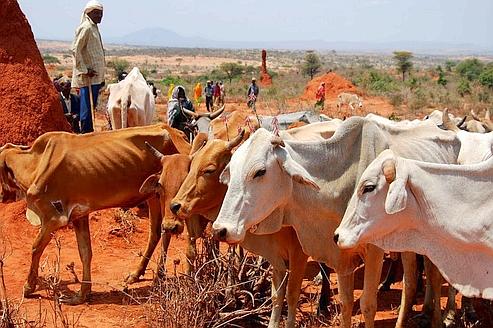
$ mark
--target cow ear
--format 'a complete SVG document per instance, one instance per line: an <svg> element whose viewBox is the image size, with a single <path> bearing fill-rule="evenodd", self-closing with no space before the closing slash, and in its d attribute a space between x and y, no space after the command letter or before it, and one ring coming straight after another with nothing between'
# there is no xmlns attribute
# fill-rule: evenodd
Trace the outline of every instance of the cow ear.
<svg viewBox="0 0 493 328"><path fill-rule="evenodd" d="M222 184L224 184L228 185L230 180L230 164L228 163L221 174L219 180Z"/></svg>
<svg viewBox="0 0 493 328"><path fill-rule="evenodd" d="M180 154L186 154L186 155L190 154L191 147L187 140L185 135L182 131L169 127L165 127L172 142L177 150Z"/></svg>
<svg viewBox="0 0 493 328"><path fill-rule="evenodd" d="M389 188L385 202L385 210L387 214L393 214L397 213L401 211L406 207L407 201L407 192L406 188L407 180L408 179L398 178L390 183Z"/></svg>
<svg viewBox="0 0 493 328"><path fill-rule="evenodd" d="M308 186L318 191L320 188L314 180L314 178L299 164L294 160L292 158L285 149L280 147L276 147L274 151L280 164L283 169L293 180L297 182Z"/></svg>
<svg viewBox="0 0 493 328"><path fill-rule="evenodd" d="M160 185L159 181L160 175L158 174L154 174L150 176L143 182L143 183L138 191L142 194L147 194L156 193L160 190Z"/></svg>

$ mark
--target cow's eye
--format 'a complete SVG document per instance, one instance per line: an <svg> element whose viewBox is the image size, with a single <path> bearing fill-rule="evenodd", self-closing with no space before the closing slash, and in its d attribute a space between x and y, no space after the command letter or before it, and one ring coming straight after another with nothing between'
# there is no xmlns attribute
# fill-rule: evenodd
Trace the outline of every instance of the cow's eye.
<svg viewBox="0 0 493 328"><path fill-rule="evenodd" d="M365 187L364 185L363 194L374 191L376 189L376 185L366 185Z"/></svg>
<svg viewBox="0 0 493 328"><path fill-rule="evenodd" d="M261 169L259 170L255 173L255 174L253 178L256 179L254 178L260 177L264 175L265 175L266 171L266 169Z"/></svg>
<svg viewBox="0 0 493 328"><path fill-rule="evenodd" d="M210 167L212 168L207 168L204 172L204 174L209 175L213 174L216 170L216 168L214 168Z"/></svg>

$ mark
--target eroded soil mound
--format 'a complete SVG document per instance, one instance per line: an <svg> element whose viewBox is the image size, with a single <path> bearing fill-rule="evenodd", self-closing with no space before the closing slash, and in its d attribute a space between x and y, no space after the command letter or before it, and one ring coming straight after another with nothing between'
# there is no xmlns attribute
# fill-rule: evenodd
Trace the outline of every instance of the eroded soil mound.
<svg viewBox="0 0 493 328"><path fill-rule="evenodd" d="M331 72L326 74L319 76L310 81L306 86L303 94L300 98L303 100L310 101L315 100L317 90L321 83L325 81L326 93L326 99L336 98L339 93L344 92L359 93L356 87L349 81L334 72Z"/></svg>
<svg viewBox="0 0 493 328"><path fill-rule="evenodd" d="M0 10L0 69L0 145L10 142L20 144L28 144L35 140L38 136L46 132L58 130L70 131L70 128L64 117L58 95L51 82L45 68L39 51L36 45L29 23L20 9L16 0L3 0Z"/></svg>

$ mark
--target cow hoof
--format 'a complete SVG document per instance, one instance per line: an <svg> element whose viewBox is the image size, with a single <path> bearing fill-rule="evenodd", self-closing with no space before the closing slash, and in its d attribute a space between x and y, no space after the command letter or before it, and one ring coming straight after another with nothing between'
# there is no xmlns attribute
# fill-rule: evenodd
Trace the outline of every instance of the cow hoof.
<svg viewBox="0 0 493 328"><path fill-rule="evenodd" d="M453 328L457 327L456 317L456 313L452 311L449 311L445 317L444 321L443 322L443 326L446 328Z"/></svg>
<svg viewBox="0 0 493 328"><path fill-rule="evenodd" d="M24 297L28 297L32 295L35 291L36 289L36 285L28 284L30 283L26 282L23 287L23 291Z"/></svg>
<svg viewBox="0 0 493 328"><path fill-rule="evenodd" d="M127 284L132 284L137 282L141 280L139 279L140 275L135 273L131 273L126 277L125 282Z"/></svg>
<svg viewBox="0 0 493 328"><path fill-rule="evenodd" d="M79 292L72 296L64 296L60 298L60 302L67 305L79 305L84 303L85 301L85 297L83 297Z"/></svg>

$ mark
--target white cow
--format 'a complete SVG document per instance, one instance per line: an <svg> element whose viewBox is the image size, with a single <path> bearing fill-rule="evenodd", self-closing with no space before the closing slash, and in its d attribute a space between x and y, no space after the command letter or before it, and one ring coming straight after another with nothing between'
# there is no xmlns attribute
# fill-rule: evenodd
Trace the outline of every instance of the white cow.
<svg viewBox="0 0 493 328"><path fill-rule="evenodd" d="M406 156L442 163L455 163L458 155L460 144L454 134L440 129L431 123L412 128L397 127L392 125L381 125L368 119L353 117L343 122L330 139L323 141L304 142L281 139L260 128L236 151L221 177L223 181L228 183L228 189L218 217L213 226L213 232L221 240L231 243L241 242L249 230L259 234L275 233L283 226L291 226L295 229L304 252L318 261L322 261L337 271L342 307L341 326L349 328L353 302L353 271L359 255L341 252L330 237L340 222L358 178L378 153L389 147ZM376 308L376 293L381 271L383 251L370 245L362 253L365 259L365 279L361 305L367 327L372 327ZM402 313L410 307L409 295L403 295ZM404 318L401 314L397 326L403 326ZM414 271L406 284L415 276Z"/></svg>
<svg viewBox="0 0 493 328"><path fill-rule="evenodd" d="M112 128L117 129L135 126L151 125L155 110L155 100L151 89L137 67L134 67L124 80L117 83L108 85L109 94L110 93L107 106L107 110L111 120Z"/></svg>
<svg viewBox="0 0 493 328"><path fill-rule="evenodd" d="M340 111L343 105L347 104L351 110L351 112L353 112L356 106L360 108L364 107L363 106L363 102L361 98L357 96L359 95L344 92L339 94L337 98L338 98L337 107Z"/></svg>
<svg viewBox="0 0 493 328"><path fill-rule="evenodd" d="M446 280L467 297L481 297L493 300L493 237L493 182L493 158L481 163L461 166L419 162L398 157L390 150L386 150L365 170L348 206L342 222L335 232L335 238L342 249L352 248L362 244L371 243L387 250L398 251L413 251L428 256L439 269Z"/></svg>

